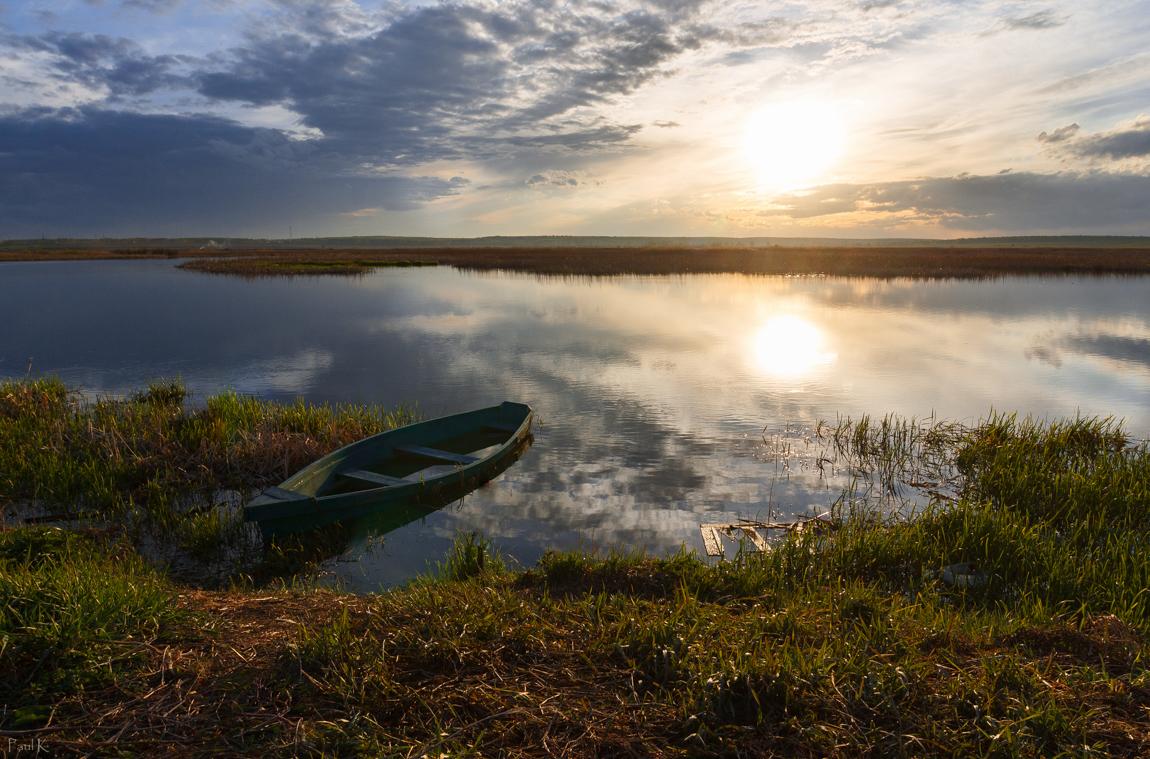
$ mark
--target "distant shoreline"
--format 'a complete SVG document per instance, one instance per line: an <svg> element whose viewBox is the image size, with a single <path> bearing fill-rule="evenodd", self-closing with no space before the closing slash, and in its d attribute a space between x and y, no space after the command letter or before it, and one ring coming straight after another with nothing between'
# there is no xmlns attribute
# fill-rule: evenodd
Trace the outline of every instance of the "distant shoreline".
<svg viewBox="0 0 1150 759"><path fill-rule="evenodd" d="M368 251L407 249L556 249L561 248L634 249L638 248L699 250L769 248L1014 248L1023 247L1068 248L1137 248L1150 250L1150 236L1112 235L1043 235L951 238L907 238L670 236L544 235L457 237L375 236L266 238L236 237L136 237L0 239L0 251L111 251L115 252L194 251L201 253L243 251L357 250Z"/></svg>
<svg viewBox="0 0 1150 759"><path fill-rule="evenodd" d="M288 249L274 248L185 248L79 249L33 248L0 250L0 262L188 258L181 268L212 273L254 277L311 274L360 274L381 266L442 265L472 271L502 271L564 276L671 275L706 273L853 276L857 277L972 278L1019 275L1150 275L1150 242L1142 247L1107 247L1083 245L949 246L797 246L695 247L690 246L580 247L543 246L497 247Z"/></svg>

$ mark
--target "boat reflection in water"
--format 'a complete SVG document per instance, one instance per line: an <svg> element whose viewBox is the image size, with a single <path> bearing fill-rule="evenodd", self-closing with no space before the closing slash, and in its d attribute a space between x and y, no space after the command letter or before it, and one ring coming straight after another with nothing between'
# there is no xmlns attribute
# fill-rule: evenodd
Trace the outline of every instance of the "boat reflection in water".
<svg viewBox="0 0 1150 759"><path fill-rule="evenodd" d="M399 503L384 498L368 513L335 521L302 518L278 521L269 527L261 526L265 548L263 560L258 568L248 568L249 576L257 580L268 580L300 572L343 554L352 546L369 542L427 516L451 504L456 503L475 490L481 488L516 463L532 445L534 438L530 432L521 438L492 464L484 480L470 479L442 485L433 492L429 489L410 501Z"/></svg>

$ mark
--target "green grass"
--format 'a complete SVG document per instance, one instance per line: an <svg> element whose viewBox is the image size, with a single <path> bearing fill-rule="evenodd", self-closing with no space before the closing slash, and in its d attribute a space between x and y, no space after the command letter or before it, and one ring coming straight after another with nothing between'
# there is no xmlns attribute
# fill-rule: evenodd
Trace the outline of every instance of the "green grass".
<svg viewBox="0 0 1150 759"><path fill-rule="evenodd" d="M244 539L244 528L234 507L229 511L221 494L232 491L240 501L259 488L277 483L324 454L363 437L414 421L416 415L406 407L393 410L363 405L316 405L298 401L284 405L230 393L209 397L199 406L189 406L182 383L162 380L125 399L84 399L56 379L0 382L0 503L29 505L49 514L84 514L136 533L146 532L169 548L181 550L201 559L226 553Z"/></svg>
<svg viewBox="0 0 1150 759"><path fill-rule="evenodd" d="M413 421L409 410L388 411L375 406L279 404L230 393L209 397L200 409L184 406L184 389L178 383L160 382L126 400L104 399L86 402L55 379L0 383L0 500L34 500L58 508L94 509L102 513L118 513L134 507L146 509L165 506L185 495L224 489L250 489L275 483L326 452L368 435Z"/></svg>
<svg viewBox="0 0 1150 759"><path fill-rule="evenodd" d="M836 528L788 535L765 554L745 553L713 565L686 551L667 557L550 553L533 568L514 572L482 536L462 535L436 572L403 588L366 597L313 589L210 592L177 589L133 556L125 544L53 530L25 528L0 534L0 661L6 730L25 728L80 753L149 754L193 744L206 753L300 755L1002 756L1143 756L1150 752L1150 605L1150 450L1109 419L1079 419L1047 423L998 414L973 427L896 419L844 421L817 431L844 464L892 485L931 475L952 490L908 517L843 500L832 515ZM166 443L155 450L188 452L185 441L227 440L231 454L200 454L210 473L188 475L194 483L255 470L241 443L252 427L221 420L257 420L262 435L321 434L332 417L310 408L269 407L228 395L193 413L182 409L180 393L165 385L100 411L131 424L99 425L95 405L78 403L57 383L20 383L0 395L0 419L32 440L108 452L128 447L141 456L155 435L98 436L93 430L164 429ZM205 512L185 521L181 539L210 552L212 534L226 528ZM973 562L988 580L973 589L948 585L939 570L957 562ZM68 433L37 432L11 420L29 414ZM181 433L155 417L197 419Z"/></svg>
<svg viewBox="0 0 1150 759"><path fill-rule="evenodd" d="M54 702L63 695L101 688L115 681L119 670L132 668L144 655L144 647L183 616L172 605L174 593L164 580L124 546L102 546L95 538L52 528L27 528L0 532L0 701L6 708L0 711L0 730L40 724L50 715Z"/></svg>

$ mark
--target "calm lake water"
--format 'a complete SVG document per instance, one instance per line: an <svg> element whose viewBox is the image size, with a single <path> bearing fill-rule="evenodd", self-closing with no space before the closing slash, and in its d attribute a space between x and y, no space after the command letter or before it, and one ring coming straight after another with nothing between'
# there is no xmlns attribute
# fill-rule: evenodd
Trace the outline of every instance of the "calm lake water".
<svg viewBox="0 0 1150 759"><path fill-rule="evenodd" d="M385 536L363 535L327 567L331 578L359 591L399 582L443 557L455 534L478 530L520 563L533 563L546 548L636 547L666 553L683 544L701 550L698 523L820 511L838 492L811 471L781 466L766 443L786 434L798 440L819 419L886 413L976 421L992 408L1052 417L1101 414L1122 417L1136 437L1150 436L1150 278L1020 278L980 282L758 277L732 275L564 280L505 274L468 275L449 268L381 270L363 278L237 279L176 270L170 261L0 264L0 376L24 376L30 356L34 374L55 374L96 394L124 394L157 377L181 376L198 397L228 389L278 399L416 404L427 418L512 399L532 404L540 419L533 448L502 477L457 503Z"/></svg>

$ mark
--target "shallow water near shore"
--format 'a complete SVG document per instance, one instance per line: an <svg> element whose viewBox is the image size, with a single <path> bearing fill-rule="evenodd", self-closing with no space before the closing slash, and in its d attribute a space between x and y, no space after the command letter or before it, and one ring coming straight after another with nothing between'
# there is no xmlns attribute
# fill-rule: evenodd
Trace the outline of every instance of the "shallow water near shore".
<svg viewBox="0 0 1150 759"><path fill-rule="evenodd" d="M330 579L357 591L402 582L442 557L457 533L478 530L518 562L531 563L547 548L643 548L661 554L685 545L702 550L698 524L821 512L839 495L842 476L826 480L814 466L807 441L817 420L886 413L974 422L993 408L1043 416L1108 415L1125 418L1134 437L1150 436L1150 278L1018 278L989 281L930 281L722 275L596 279L462 273L450 268L389 269L356 278L322 277L246 280L176 270L172 261L0 263L0 377L51 373L94 394L125 394L158 377L182 377L196 397L230 389L275 399L415 404L426 418L514 399L532 404L540 419L533 448L499 479L440 511L381 537L365 529L325 568Z"/></svg>

